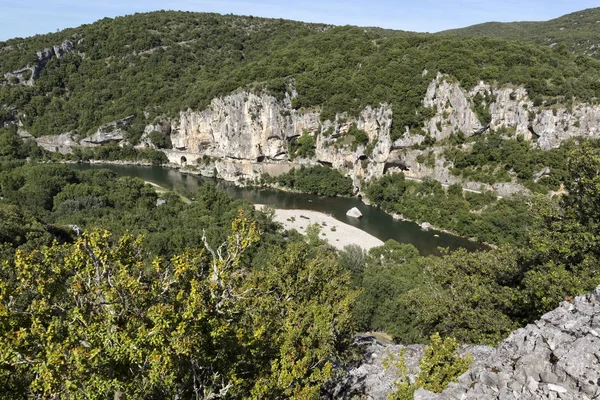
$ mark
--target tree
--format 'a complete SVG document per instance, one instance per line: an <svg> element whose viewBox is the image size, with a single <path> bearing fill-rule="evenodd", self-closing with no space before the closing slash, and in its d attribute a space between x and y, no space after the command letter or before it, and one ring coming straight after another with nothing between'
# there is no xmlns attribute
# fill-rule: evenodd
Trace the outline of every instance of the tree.
<svg viewBox="0 0 600 400"><path fill-rule="evenodd" d="M400 359L392 363L398 368L399 380L395 383L396 391L388 394L388 400L410 400L414 398L414 393L419 387L436 393L440 393L447 387L450 382L455 382L459 376L466 372L473 361L472 357L468 355L461 357L457 355L458 344L455 338L449 337L442 339L438 333L434 333L430 338L430 345L426 348L423 356L419 363L419 372L414 383L411 384L407 376L409 372L404 361L404 351L400 355Z"/></svg>
<svg viewBox="0 0 600 400"><path fill-rule="evenodd" d="M215 249L203 235L204 248L185 252L167 261L157 258L150 262L144 262L143 238L126 235L117 237L102 229L88 232L71 244L55 245L30 252L17 251L13 268L5 261L0 268L0 376L5 392L16 396L87 398L127 397L132 398L312 398L332 373L332 359L341 357L351 338L352 322L349 311L355 295L348 291L348 276L342 273L331 252L323 250L315 254L307 245L300 243L273 250L271 262L254 271L244 264L244 254L261 239L258 226L241 212L233 222L229 238Z"/></svg>
<svg viewBox="0 0 600 400"><path fill-rule="evenodd" d="M591 291L600 283L600 270L598 266L600 262L600 203L599 199L600 175L600 149L588 143L583 144L570 153L568 168L568 178L565 183L568 194L561 199L560 207L547 207L544 211L544 220L542 229L532 233L520 261L524 270L522 288L526 303L523 317L524 321L530 321L553 308L564 299Z"/></svg>

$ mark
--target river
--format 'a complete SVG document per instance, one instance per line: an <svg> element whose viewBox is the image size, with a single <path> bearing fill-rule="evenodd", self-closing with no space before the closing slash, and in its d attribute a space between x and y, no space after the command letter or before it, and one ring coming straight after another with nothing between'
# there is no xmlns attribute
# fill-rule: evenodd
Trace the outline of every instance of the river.
<svg viewBox="0 0 600 400"><path fill-rule="evenodd" d="M486 247L482 244L473 242L463 238L434 230L424 231L415 223L395 220L388 214L375 207L366 205L356 198L334 197L326 197L304 194L292 193L274 189L262 189L238 187L229 182L202 177L183 173L176 169L153 166L121 165L107 164L84 164L71 164L72 169L81 170L104 168L114 171L119 175L137 177L164 187L172 189L180 185L193 192L201 185L207 182L217 182L217 187L236 199L244 199L256 204L264 204L283 209L305 209L318 211L330 214L340 221L357 227L384 241L393 239L401 243L409 243L415 246L422 255L439 254L439 246L453 250L464 248L472 252ZM356 206L364 216L360 219L354 219L346 216L346 212Z"/></svg>

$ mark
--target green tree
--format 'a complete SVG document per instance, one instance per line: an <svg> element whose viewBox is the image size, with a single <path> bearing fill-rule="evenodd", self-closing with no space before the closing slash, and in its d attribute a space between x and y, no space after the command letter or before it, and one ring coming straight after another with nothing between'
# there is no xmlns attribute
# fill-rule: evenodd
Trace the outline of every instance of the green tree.
<svg viewBox="0 0 600 400"><path fill-rule="evenodd" d="M332 376L332 359L340 358L351 340L352 320L349 311L355 295L348 290L348 276L342 273L331 251L321 251L316 254L305 244L297 243L274 250L272 261L255 270L246 266L243 255L260 241L258 225L240 213L231 225L231 234L221 246L214 248L204 234L202 250L190 250L167 261L157 258L150 262L144 260L143 238L126 235L118 238L102 229L86 233L72 244L43 247L30 253L17 251L13 268L5 260L0 268L0 376L6 392L18 397L35 395L41 397L100 398L125 396L129 398L204 398L217 395L232 398L315 398L322 384Z"/></svg>
<svg viewBox="0 0 600 400"><path fill-rule="evenodd" d="M417 389L422 388L436 393L440 393L447 387L450 382L456 382L458 377L467 371L473 360L468 354L463 357L457 355L458 344L456 339L449 337L442 339L437 332L430 337L430 345L425 349L425 353L419 363L419 372L414 383L410 383L407 376L408 372L404 359L404 351L399 356L399 360L392 362L398 370L399 379L395 382L396 390L388 394L388 400L410 400L414 398L414 393Z"/></svg>

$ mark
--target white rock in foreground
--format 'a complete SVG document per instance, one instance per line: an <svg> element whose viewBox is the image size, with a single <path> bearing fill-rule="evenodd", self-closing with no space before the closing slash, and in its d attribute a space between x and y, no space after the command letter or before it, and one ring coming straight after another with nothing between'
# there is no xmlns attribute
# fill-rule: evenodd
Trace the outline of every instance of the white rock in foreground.
<svg viewBox="0 0 600 400"><path fill-rule="evenodd" d="M432 225L431 224L427 222L423 222L420 226L422 230L427 231L432 228Z"/></svg>
<svg viewBox="0 0 600 400"><path fill-rule="evenodd" d="M355 218L361 218L362 216L362 214L358 208L354 207L353 208L349 210L346 214L347 216Z"/></svg>

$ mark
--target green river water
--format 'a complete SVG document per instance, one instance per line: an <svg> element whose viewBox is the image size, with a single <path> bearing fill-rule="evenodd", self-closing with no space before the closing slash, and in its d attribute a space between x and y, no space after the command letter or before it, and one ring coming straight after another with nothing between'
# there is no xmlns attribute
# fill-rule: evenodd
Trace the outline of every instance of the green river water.
<svg viewBox="0 0 600 400"><path fill-rule="evenodd" d="M375 207L366 205L356 198L335 197L335 198L304 194L293 193L272 189L241 188L225 181L211 179L183 173L175 169L153 166L120 165L106 164L73 164L72 168L79 170L98 168L110 169L120 175L137 177L170 189L180 185L193 192L201 185L207 182L216 182L218 188L224 191L234 198L244 199L256 204L264 204L283 209L303 209L319 211L330 214L340 221L357 227L384 241L393 239L401 243L409 243L415 246L422 255L439 254L439 246L452 249L465 248L472 252L486 247L482 244L473 242L463 238L434 230L424 231L416 224L411 222L394 220L392 216ZM364 216L359 220L345 216L346 212L353 207L357 207Z"/></svg>

